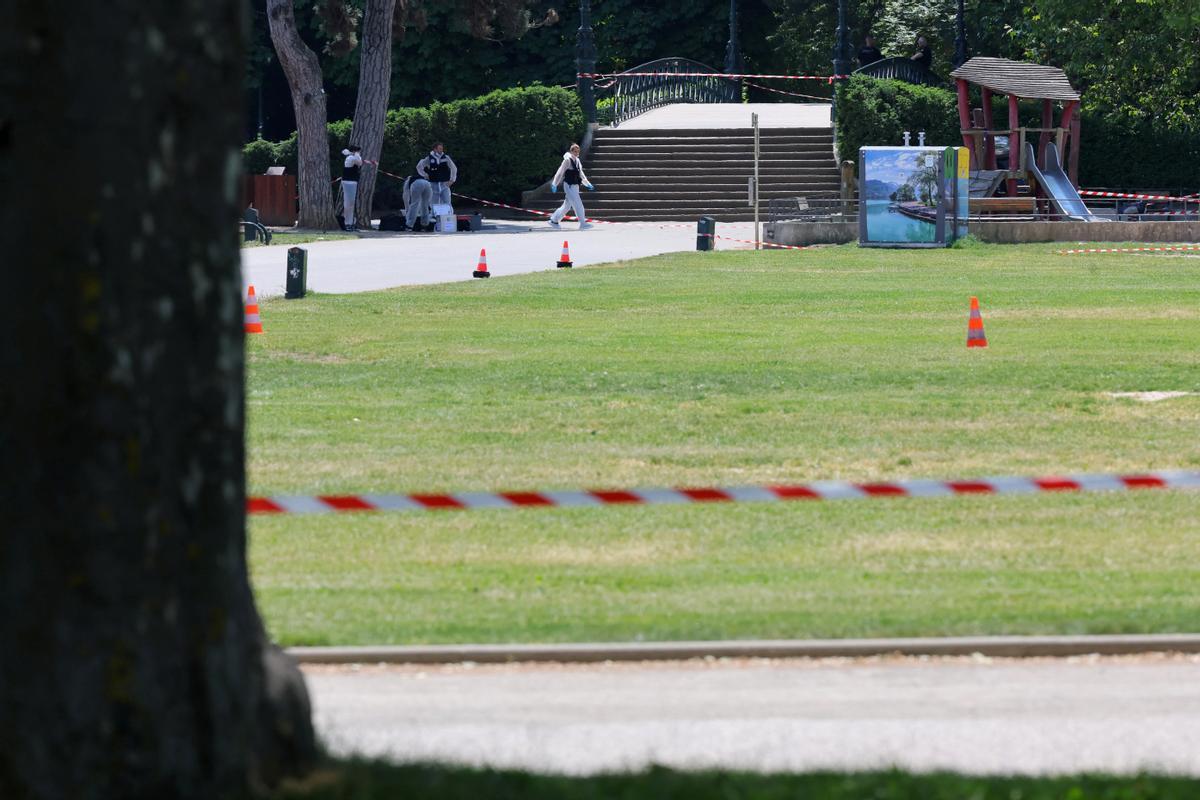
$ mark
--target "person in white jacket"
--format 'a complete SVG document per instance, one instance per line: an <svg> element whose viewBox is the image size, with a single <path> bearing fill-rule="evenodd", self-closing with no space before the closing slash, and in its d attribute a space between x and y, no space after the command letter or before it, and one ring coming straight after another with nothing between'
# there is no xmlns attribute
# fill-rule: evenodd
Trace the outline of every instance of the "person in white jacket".
<svg viewBox="0 0 1200 800"><path fill-rule="evenodd" d="M416 168L419 175L429 181L432 187L433 203L438 204L452 205L450 187L457 181L457 167L449 155L445 154L443 143L437 141L428 156L419 161Z"/></svg>
<svg viewBox="0 0 1200 800"><path fill-rule="evenodd" d="M580 184L590 190L594 190L583 169L580 157L580 148L578 144L572 144L567 153L564 153L562 162L551 182L551 191L556 193L559 185L563 187L565 198L561 206L554 212L549 221L552 227L558 228L562 219L568 211L573 209L578 220L580 230L594 227L586 219L585 210L579 192Z"/></svg>
<svg viewBox="0 0 1200 800"><path fill-rule="evenodd" d="M343 229L347 231L354 231L356 225L355 208L357 189L363 162L361 155L361 148L357 145L351 144L341 152L345 156L341 184L343 199Z"/></svg>

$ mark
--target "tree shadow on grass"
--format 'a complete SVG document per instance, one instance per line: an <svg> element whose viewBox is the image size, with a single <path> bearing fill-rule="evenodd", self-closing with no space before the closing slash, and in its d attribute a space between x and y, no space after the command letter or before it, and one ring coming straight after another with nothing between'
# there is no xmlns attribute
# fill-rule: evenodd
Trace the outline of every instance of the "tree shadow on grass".
<svg viewBox="0 0 1200 800"><path fill-rule="evenodd" d="M656 767L640 773L573 777L422 764L393 765L378 761L331 761L303 782L294 782L275 795L275 800L392 800L400 798L437 798L441 800L537 800L541 798L569 798L580 800L778 800L785 798L820 798L832 800L1046 800L1174 800L1200 798L1200 780L1146 775L1127 777L1092 775L1046 778L1024 777L981 777L942 773L915 774L898 771L851 773L820 772L794 775L765 775L735 772L682 772Z"/></svg>

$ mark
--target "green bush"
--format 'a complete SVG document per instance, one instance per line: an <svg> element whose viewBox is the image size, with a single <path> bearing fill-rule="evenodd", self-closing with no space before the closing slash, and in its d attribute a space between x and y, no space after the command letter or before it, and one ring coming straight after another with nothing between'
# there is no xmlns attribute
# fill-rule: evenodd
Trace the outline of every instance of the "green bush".
<svg viewBox="0 0 1200 800"><path fill-rule="evenodd" d="M1084 108L1081 116L1079 178L1081 187L1157 188L1173 191L1194 191L1200 187L1200 125L1166 125L1146 115L1136 116L1126 112ZM915 144L917 131L926 130L928 143L935 145L962 145L955 93L948 90L856 76L837 87L839 158L857 161L859 147L871 145L900 145L904 129L912 132ZM1021 103L1020 118L1028 127L1041 124L1040 101ZM994 98L995 125L1007 127L1007 100L1003 97Z"/></svg>
<svg viewBox="0 0 1200 800"><path fill-rule="evenodd" d="M962 140L958 122L956 95L948 90L894 80L876 79L858 75L840 84L837 89L837 138L840 159L858 161L858 149L863 146L902 145L904 130L910 131L915 145L918 131L926 131L926 142L931 145L960 145Z"/></svg>
<svg viewBox="0 0 1200 800"><path fill-rule="evenodd" d="M494 91L484 96L417 108L400 108L387 112L380 169L405 178L436 141L442 141L459 168L459 178L453 190L483 198L509 202L519 200L520 193L550 179L569 143L577 140L584 127L583 115L575 92L563 88L538 86ZM245 171L259 174L272 164L283 164L294 174L297 164L297 144L294 136L277 144L258 140L244 147ZM381 210L401 208L402 180L380 174L376 184L375 207ZM340 174L342 159L339 152L348 144L352 121L344 120L329 124L329 149L334 178Z"/></svg>
<svg viewBox="0 0 1200 800"><path fill-rule="evenodd" d="M1116 112L1104 113L1086 108L1081 118L1080 133L1082 144L1079 167L1080 185L1084 187L1104 187L1154 189L1190 192L1200 190L1200 124L1168 126L1148 117L1133 117Z"/></svg>

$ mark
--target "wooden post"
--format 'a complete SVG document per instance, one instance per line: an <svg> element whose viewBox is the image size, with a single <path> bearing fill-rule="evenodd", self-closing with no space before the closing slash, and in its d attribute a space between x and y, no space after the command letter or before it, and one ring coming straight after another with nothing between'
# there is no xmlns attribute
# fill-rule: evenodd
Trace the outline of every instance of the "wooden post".
<svg viewBox="0 0 1200 800"><path fill-rule="evenodd" d="M1046 147L1050 140L1051 135L1049 130L1053 125L1053 101L1044 98L1042 105L1042 125L1043 130L1039 137L1038 154L1040 158L1039 165L1045 167L1045 155ZM1060 158L1066 154L1059 152Z"/></svg>
<svg viewBox="0 0 1200 800"><path fill-rule="evenodd" d="M1061 127L1067 131L1065 138L1064 152L1059 156L1069 164L1068 174L1073 184L1078 185L1077 177L1078 171L1078 152L1079 148L1078 137L1078 121L1076 117L1079 101L1071 101L1066 104L1062 117ZM1065 151L1066 146L1070 148L1070 156L1068 161Z"/></svg>
<svg viewBox="0 0 1200 800"><path fill-rule="evenodd" d="M986 164L986 169L993 170L997 169L994 136L991 132L994 128L994 118L992 106L992 93L988 88L982 88L982 106L985 130L989 132L985 134Z"/></svg>
<svg viewBox="0 0 1200 800"><path fill-rule="evenodd" d="M1078 172L1078 166L1080 149L1079 145L1080 141L1080 132L1081 118L1079 114L1073 117L1070 130L1071 150L1068 169L1068 175L1073 185L1079 187Z"/></svg>
<svg viewBox="0 0 1200 800"><path fill-rule="evenodd" d="M956 79L958 102L958 109L960 121L960 128L964 131L973 128L970 112L969 93L969 86L966 79ZM972 164L975 169L980 169L982 162L981 155L978 151L979 147L976 137L964 132L962 136L964 144L968 149L971 155Z"/></svg>
<svg viewBox="0 0 1200 800"><path fill-rule="evenodd" d="M1019 118L1018 99L1016 95L1008 95L1009 154L1008 167L1010 175L1014 172L1014 168L1019 164L1023 149L1020 134L1018 130L1019 124ZM1007 192L1009 197L1015 197L1017 193L1017 179L1010 177L1007 181Z"/></svg>

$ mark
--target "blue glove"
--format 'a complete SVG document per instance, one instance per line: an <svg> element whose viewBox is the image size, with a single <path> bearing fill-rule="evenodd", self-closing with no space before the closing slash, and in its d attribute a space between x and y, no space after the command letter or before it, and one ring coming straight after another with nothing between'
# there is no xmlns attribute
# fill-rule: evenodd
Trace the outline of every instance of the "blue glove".
<svg viewBox="0 0 1200 800"><path fill-rule="evenodd" d="M594 191L594 186L589 182L585 182L584 184L585 188L586 188L591 191Z"/></svg>
<svg viewBox="0 0 1200 800"><path fill-rule="evenodd" d="M557 193L558 189L557 185L551 182L550 187L552 193Z"/></svg>

